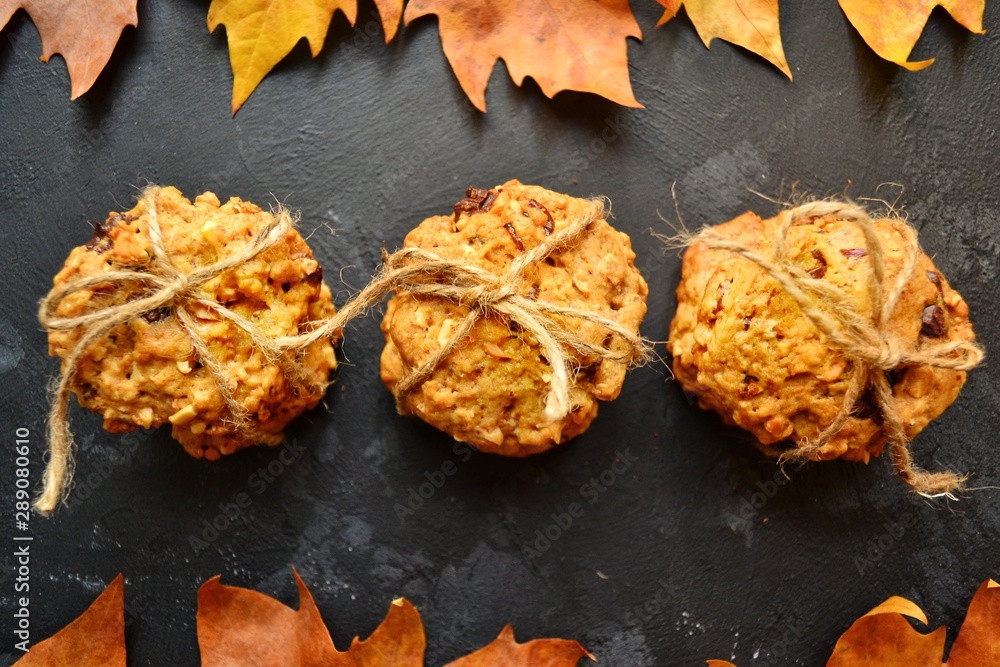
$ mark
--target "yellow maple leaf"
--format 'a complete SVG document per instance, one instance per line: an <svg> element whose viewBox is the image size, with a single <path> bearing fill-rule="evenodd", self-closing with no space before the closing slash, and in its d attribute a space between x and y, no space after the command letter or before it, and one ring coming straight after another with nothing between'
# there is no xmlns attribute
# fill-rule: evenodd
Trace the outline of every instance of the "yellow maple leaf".
<svg viewBox="0 0 1000 667"><path fill-rule="evenodd" d="M208 14L208 28L212 33L220 23L226 26L231 64L234 76L232 103L232 110L234 114L247 99L268 72L290 53L293 47L303 38L307 39L313 58L321 51L334 12L340 9L353 27L357 12L356 0L212 0Z"/></svg>
<svg viewBox="0 0 1000 667"><path fill-rule="evenodd" d="M42 40L42 61L46 62L56 53L61 54L66 62L71 82L71 99L75 99L89 90L107 63L125 26L137 26L136 0L0 0L0 30L6 25L16 10L25 9L37 28Z"/></svg>
<svg viewBox="0 0 1000 667"><path fill-rule="evenodd" d="M983 34L982 22L985 0L839 0L839 4L847 17L870 47L881 57L913 71L922 69L930 65L935 60L909 61L910 54L920 36L933 9L939 5L946 9L957 22L974 33Z"/></svg>
<svg viewBox="0 0 1000 667"><path fill-rule="evenodd" d="M232 110L234 115L270 70L289 54L295 45L303 38L307 40L313 57L317 56L322 49L333 14L339 9L345 15L351 25L355 24L357 13L357 0L212 0L208 14L208 28L211 33L220 25L226 25L231 64L234 76ZM388 43L395 35L402 11L402 0L376 0Z"/></svg>
<svg viewBox="0 0 1000 667"><path fill-rule="evenodd" d="M772 63L791 79L792 75L784 53L780 37L778 0L658 0L666 9L658 24L660 26L672 19L683 6L706 48L710 48L711 41L716 38L735 44L757 54Z"/></svg>

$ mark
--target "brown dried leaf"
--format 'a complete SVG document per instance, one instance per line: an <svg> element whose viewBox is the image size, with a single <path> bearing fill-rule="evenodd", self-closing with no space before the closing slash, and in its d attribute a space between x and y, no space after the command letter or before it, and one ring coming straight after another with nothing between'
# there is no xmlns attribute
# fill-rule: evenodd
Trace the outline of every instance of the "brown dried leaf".
<svg viewBox="0 0 1000 667"><path fill-rule="evenodd" d="M839 639L826 667L849 667L857 665L897 665L911 667L940 667L947 632L943 626L926 635L914 630L904 616L915 618L926 624L927 620L919 608L911 602L902 598L894 596L857 620Z"/></svg>
<svg viewBox="0 0 1000 667"><path fill-rule="evenodd" d="M445 667L575 667L581 658L586 657L595 660L594 656L589 653L576 641L557 639L537 639L521 644L517 643L511 626L507 624L496 639L487 646L449 664Z"/></svg>
<svg viewBox="0 0 1000 667"><path fill-rule="evenodd" d="M928 634L918 633L904 617L911 617L926 626L927 618L915 603L894 595L857 620L839 639L826 667L980 667L1000 665L1000 585L991 579L981 585L970 603L963 625L951 649L947 664L941 662L947 632L943 626ZM708 660L708 667L736 667L731 663L721 660Z"/></svg>
<svg viewBox="0 0 1000 667"><path fill-rule="evenodd" d="M404 18L406 24L422 16L436 13L444 52L467 96L479 110L486 111L485 92L488 81L498 59L503 59L515 83L520 86L528 75L532 77L549 98L564 89L594 93L625 106L640 107L633 94L629 80L627 57L627 37L641 38L641 31L626 0L411 0L406 6Z"/></svg>
<svg viewBox="0 0 1000 667"><path fill-rule="evenodd" d="M426 642L424 630L419 612L406 600L401 598L393 601L386 617L369 638L363 641L356 637L351 644L350 653L358 667L423 667Z"/></svg>
<svg viewBox="0 0 1000 667"><path fill-rule="evenodd" d="M47 62L56 53L61 54L66 63L71 82L71 99L76 99L90 89L109 60L125 26L137 26L136 0L0 0L0 30L4 27L17 9L25 9L37 28L42 40L42 61Z"/></svg>
<svg viewBox="0 0 1000 667"><path fill-rule="evenodd" d="M942 656L945 644L946 630L943 626L928 634L919 633L903 616L911 617L926 625L928 621L922 612L913 602L894 596L859 619L839 639L826 667L942 667ZM977 667L1000 664L1000 587L991 579L980 586L969 606L965 620L950 653L946 667Z"/></svg>
<svg viewBox="0 0 1000 667"><path fill-rule="evenodd" d="M58 666L89 667L126 667L124 605L124 579L120 573L107 588L82 615L51 637L31 647L29 652L16 663L14 667L49 667Z"/></svg>
<svg viewBox="0 0 1000 667"><path fill-rule="evenodd" d="M909 61L909 56L920 36L933 9L939 5L945 8L957 22L974 33L983 34L982 19L986 0L839 0L842 10L870 47L881 57L911 70L920 70L933 63L934 59L919 61Z"/></svg>
<svg viewBox="0 0 1000 667"><path fill-rule="evenodd" d="M299 610L295 611L269 596L247 589L222 585L217 575L202 585L198 593L197 628L202 667L232 667L238 665L253 665L257 667L358 667L350 654L337 651L305 584L293 569L300 599Z"/></svg>
<svg viewBox="0 0 1000 667"><path fill-rule="evenodd" d="M1000 586L994 580L988 580L979 587L970 604L959 634L951 648L947 667L976 667L982 665L1000 665Z"/></svg>
<svg viewBox="0 0 1000 667"><path fill-rule="evenodd" d="M666 9L658 24L662 25L672 19L683 6L707 49L714 38L719 38L754 52L776 66L791 80L792 75L784 53L780 35L778 0L658 0Z"/></svg>
<svg viewBox="0 0 1000 667"><path fill-rule="evenodd" d="M404 0L374 0L380 16L385 36L385 42L388 43L393 39L397 32L402 17Z"/></svg>

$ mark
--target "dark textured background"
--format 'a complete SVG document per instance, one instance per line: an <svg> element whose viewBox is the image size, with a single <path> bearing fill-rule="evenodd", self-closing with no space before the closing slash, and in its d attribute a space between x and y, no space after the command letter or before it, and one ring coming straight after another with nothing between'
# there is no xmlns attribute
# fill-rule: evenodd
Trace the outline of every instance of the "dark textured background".
<svg viewBox="0 0 1000 667"><path fill-rule="evenodd" d="M796 81L791 84L764 61L720 41L707 53L686 19L655 30L658 7L650 0L633 2L646 40L629 44L635 93L646 109L622 109L590 95L563 93L550 102L531 81L521 90L497 67L483 116L466 101L441 52L434 20L421 20L385 47L366 1L354 30L338 15L322 55L311 61L303 44L266 79L235 119L229 114L231 77L224 34L207 35L204 2L139 3L140 30L128 29L95 89L72 104L63 63L40 64L37 32L22 12L0 35L0 256L5 271L0 323L2 545L0 655L11 661L13 440L16 426L32 430L34 481L41 475L46 381L56 368L35 319L36 304L70 249L90 238L89 223L128 206L143 183L175 184L191 197L205 188L264 204L277 198L298 210L340 303L374 271L383 242L391 247L428 214L447 212L469 184L491 186L512 177L574 194L610 196L618 226L630 234L651 290L645 335L665 340L680 263L649 232L669 230L657 213L676 220L670 184L688 226L720 222L749 209L771 214L775 206L750 193L787 194L793 185L817 193L897 196L883 181L906 184L902 199L929 253L969 302L978 334L992 356L997 353L998 116L998 33L971 37L938 10L916 52L940 60L923 73L907 73L869 53L833 1L782 4L783 36ZM708 657L735 658L739 664L820 664L852 620L893 593L911 597L953 636L976 585L1000 574L998 492L984 489L949 505L915 499L889 471L887 463L810 465L764 497L777 468L715 417L691 407L660 364L635 371L586 435L559 450L523 461L455 454L450 438L414 420L399 418L378 378L379 322L375 317L350 325L329 407L297 421L287 435L308 449L259 495L250 476L280 453L259 447L215 463L190 459L165 431L120 437L102 432L94 414L73 414L81 448L73 510L33 522L31 605L33 641L49 635L77 616L119 571L127 578L131 665L196 665L196 587L213 574L295 603L291 564L308 582L339 646L374 629L395 596L407 596L422 612L429 640L428 665L441 664L488 642L510 621L520 637L577 637L607 665L693 665ZM1000 485L996 448L999 375L992 358L972 375L959 401L916 441L917 459L930 467L975 471L974 485ZM393 509L448 459L459 471L402 525ZM191 542L238 492L250 492L253 506L205 548L196 551ZM573 501L586 512L541 555L529 559L523 550ZM580 486L609 468L620 448L638 460L590 505ZM991 2L985 25L995 28L1000 10Z"/></svg>

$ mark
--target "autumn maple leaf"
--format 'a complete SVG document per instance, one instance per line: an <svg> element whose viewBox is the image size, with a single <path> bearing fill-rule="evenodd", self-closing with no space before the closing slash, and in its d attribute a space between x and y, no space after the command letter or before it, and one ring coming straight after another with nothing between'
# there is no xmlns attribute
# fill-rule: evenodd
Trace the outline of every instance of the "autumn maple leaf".
<svg viewBox="0 0 1000 667"><path fill-rule="evenodd" d="M220 25L226 26L231 64L234 76L232 110L234 115L263 79L292 49L302 38L307 39L313 58L321 52L334 13L340 10L353 27L357 14L357 0L212 0L208 14L208 28L211 33ZM377 4L388 41L395 35L402 11L403 0L377 0Z"/></svg>
<svg viewBox="0 0 1000 667"><path fill-rule="evenodd" d="M706 48L710 48L711 41L717 37L756 53L776 66L791 80L792 75L783 50L780 36L778 0L657 0L666 10L657 25L661 26L673 18L683 6Z"/></svg>
<svg viewBox="0 0 1000 667"><path fill-rule="evenodd" d="M205 582L198 591L197 628L202 667L423 667L427 641L419 612L405 599L394 600L384 620L366 640L355 637L348 651L337 650L306 585L293 568L299 596L299 610L295 610L260 592L221 584L219 575ZM123 576L119 575L82 615L52 637L35 645L15 667L126 667ZM520 644L515 641L512 628L507 625L495 641L446 667L574 667L582 657L594 658L575 641L559 639L539 639Z"/></svg>
<svg viewBox="0 0 1000 667"><path fill-rule="evenodd" d="M971 602L959 633L951 649L947 662L942 663L947 631L943 626L927 634L921 633L906 618L914 619L926 626L928 621L921 609L911 601L897 596L892 596L860 618L840 637L825 667L983 667L1000 665L1000 585L989 579L979 587ZM737 667L731 663L721 660L707 660L707 667Z"/></svg>
<svg viewBox="0 0 1000 667"><path fill-rule="evenodd" d="M75 99L89 90L108 62L125 26L137 26L136 0L0 0L0 30L4 27L17 9L25 9L37 28L42 40L42 61L47 62L56 52L65 59L71 82L71 99Z"/></svg>
<svg viewBox="0 0 1000 667"><path fill-rule="evenodd" d="M1000 664L1000 585L989 579L979 587L970 604L964 621L946 663L942 662L947 630L942 626L928 634L919 633L904 617L914 618L926 626L928 620L918 606L908 600L894 596L861 617L838 640L827 667L911 667L915 666L954 667L981 667Z"/></svg>
<svg viewBox="0 0 1000 667"><path fill-rule="evenodd" d="M397 32L402 17L404 0L374 0L380 16L385 36L385 42L388 43L393 39Z"/></svg>
<svg viewBox="0 0 1000 667"><path fill-rule="evenodd" d="M840 638L828 663L827 667L846 667L865 664L882 665L940 665L946 638L946 630L943 626L929 634L923 634L914 629L905 617L915 618L926 626L928 620L918 606L906 599L896 596L892 596L856 621L846 633Z"/></svg>
<svg viewBox="0 0 1000 667"><path fill-rule="evenodd" d="M218 575L201 586L198 593L197 628L202 667L230 667L234 665L254 665L258 667L358 667L349 654L337 651L308 589L297 573L293 570L299 594L299 609L295 611L269 596L250 590L221 584Z"/></svg>
<svg viewBox="0 0 1000 667"><path fill-rule="evenodd" d="M198 635L203 667L228 667L251 664L260 667L423 667L426 644L425 634L419 613L407 600L394 600L385 618L367 640L355 638L347 652L337 651L308 590L296 572L300 603L297 612L270 597L251 590L222 585L216 576L199 589L197 619ZM582 656L590 656L577 642L559 639L541 639L518 644L509 625L495 641L483 648L452 663L446 667L574 667Z"/></svg>
<svg viewBox="0 0 1000 667"><path fill-rule="evenodd" d="M506 625L496 639L488 645L464 657L450 663L446 667L575 667L581 658L586 657L595 660L593 656L575 641L559 639L537 639L522 644L516 643L511 625Z"/></svg>
<svg viewBox="0 0 1000 667"><path fill-rule="evenodd" d="M594 93L625 106L640 107L633 94L629 80L627 57L627 37L641 38L641 32L626 0L411 0L406 7L404 18L406 24L425 15L437 14L443 50L465 93L478 110L486 111L485 92L488 81L498 59L503 59L515 83L520 86L528 75L532 77L549 98L563 89Z"/></svg>
<svg viewBox="0 0 1000 667"><path fill-rule="evenodd" d="M51 667L55 666L92 667L126 667L124 605L124 579L120 574L82 615L51 637L31 647L29 652L15 663L15 667Z"/></svg>
<svg viewBox="0 0 1000 667"><path fill-rule="evenodd" d="M358 667L423 667L426 642L423 626L419 613L407 600L401 598L393 601L386 617L369 638L363 641L355 637L349 651Z"/></svg>
<svg viewBox="0 0 1000 667"><path fill-rule="evenodd" d="M986 0L839 0L839 4L847 17L870 47L881 57L911 70L920 70L932 64L935 60L909 61L909 56L920 36L933 9L939 5L945 8L957 22L974 33L983 34L982 20Z"/></svg>

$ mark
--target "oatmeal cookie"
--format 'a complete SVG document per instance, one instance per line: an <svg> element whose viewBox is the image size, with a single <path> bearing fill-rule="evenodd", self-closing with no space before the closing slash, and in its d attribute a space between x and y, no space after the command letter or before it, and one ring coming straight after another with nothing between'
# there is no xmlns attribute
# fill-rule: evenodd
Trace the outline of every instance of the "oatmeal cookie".
<svg viewBox="0 0 1000 667"><path fill-rule="evenodd" d="M686 252L677 293L678 305L671 327L668 348L672 354L675 377L703 408L717 411L727 423L751 431L764 453L774 456L816 437L839 413L854 370L851 362L803 315L797 304L762 267L727 250L715 250L696 242ZM845 292L856 312L871 313L873 299L868 289L872 275L863 232L855 225L831 215L812 218L789 229L786 256L814 278L821 278ZM922 345L975 340L966 303L925 254L919 253L916 268L902 293L888 325L890 335ZM900 366L889 373L894 399L908 438L913 438L954 401L965 381L966 372L926 366ZM880 413L870 392L861 397L846 425L817 453L816 459L840 458L865 462L881 453L885 444ZM734 239L771 258L779 218L764 220L751 212L715 228L727 239ZM875 221L875 230L884 247L886 285L891 285L903 267L905 241L888 220Z"/></svg>
<svg viewBox="0 0 1000 667"><path fill-rule="evenodd" d="M103 415L105 430L119 433L171 423L173 435L193 457L214 459L255 443L277 444L288 421L319 402L336 360L332 344L328 339L311 345L300 360L307 376L292 382L278 365L268 360L237 325L196 302L190 309L212 354L225 372L238 379L232 394L248 413L249 429L238 429L229 418L226 405L212 374L201 362L189 338L170 307L148 312L115 328L85 349L72 385L81 405ZM330 291L323 281L322 269L298 231L291 230L274 246L245 263L224 272L200 286L200 297L215 301L254 323L266 336L298 335L306 324L334 314ZM165 249L181 273L218 261L257 235L275 217L253 204L233 197L224 205L209 191L190 201L172 186L158 190L154 203ZM122 269L144 271L152 262L146 199L126 213L111 213L105 223L96 225L93 240L73 250L53 282L56 288L80 279ZM123 304L145 295L145 286L134 281L79 290L61 300L53 315L72 318L102 307ZM78 329L49 331L49 353L65 360L83 333Z"/></svg>
<svg viewBox="0 0 1000 667"><path fill-rule="evenodd" d="M567 348L567 353L575 363L570 396L572 409L564 418L554 421L544 416L551 369L537 342L506 318L491 315L478 320L464 343L452 352L433 372L429 378L403 398L404 409L445 432L484 451L511 456L525 456L548 449L584 432L597 414L597 400L614 400L619 394L627 368L616 361L592 359ZM404 247L425 249L448 259L460 260L501 275L516 256L542 243L546 237L588 213L590 202L512 180L489 191L471 187L452 215L429 217L406 236ZM637 332L646 311L647 285L636 268L629 238L600 217L574 243L524 271L521 295L555 305L590 310ZM386 342L381 358L381 377L390 390L410 371L429 359L449 338L469 312L468 307L434 295L395 295L390 299L382 325ZM613 340L600 325L564 317L563 325L591 344L625 345L623 341Z"/></svg>

